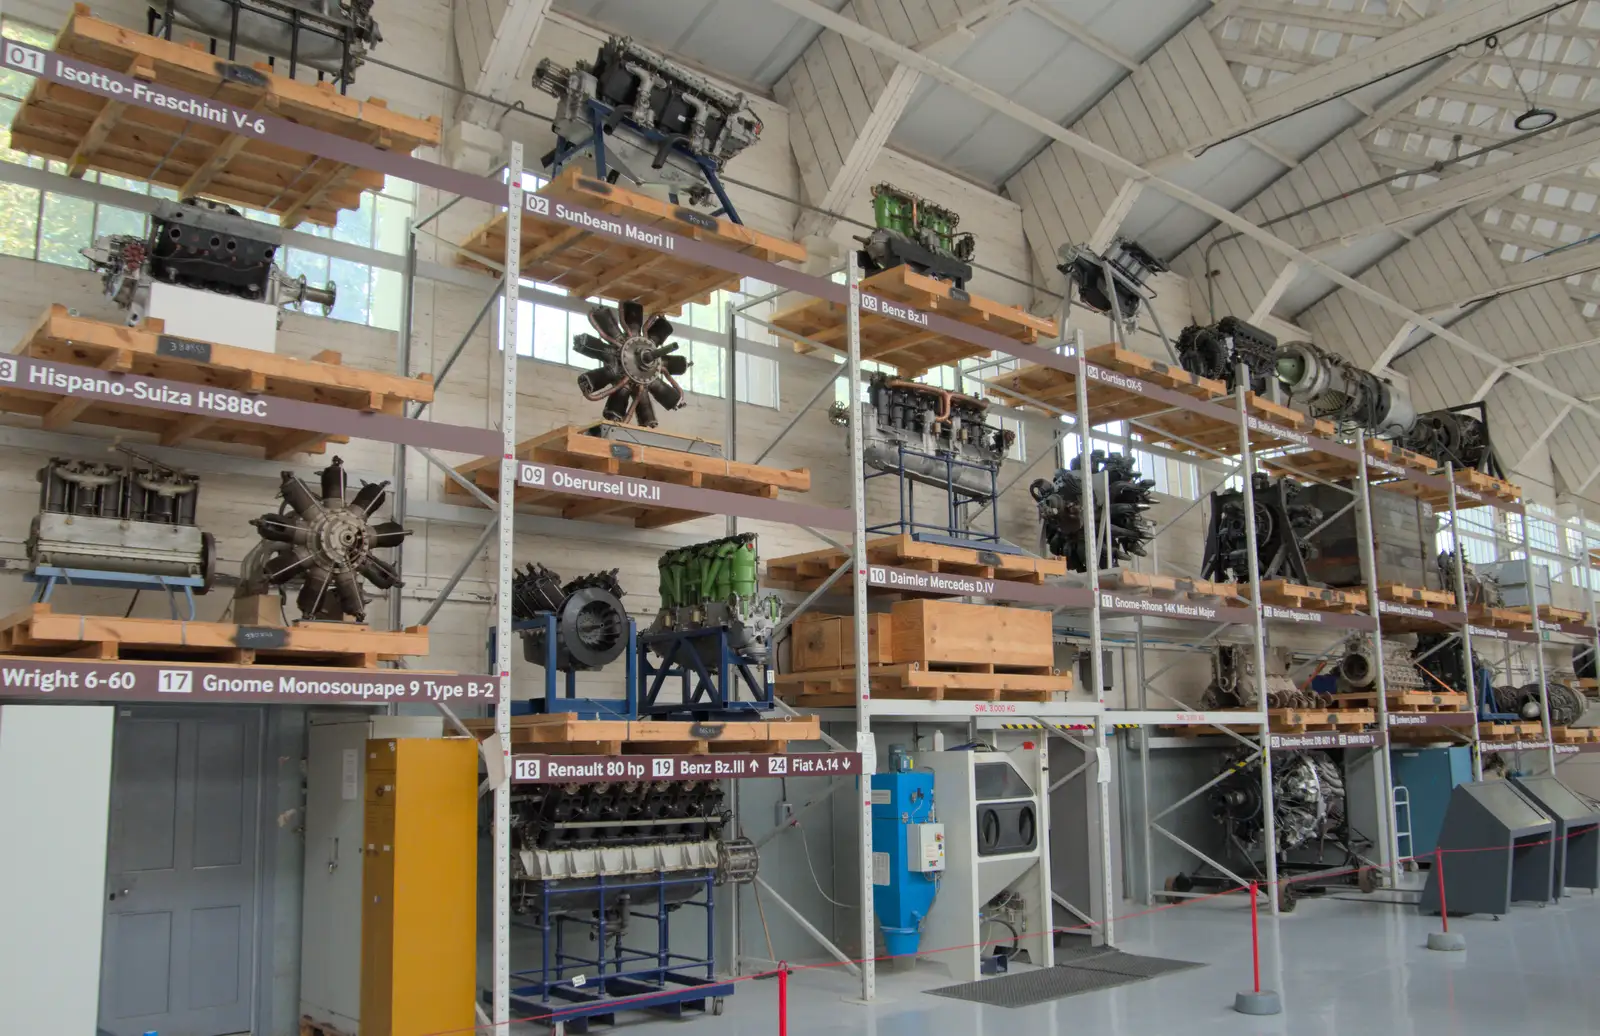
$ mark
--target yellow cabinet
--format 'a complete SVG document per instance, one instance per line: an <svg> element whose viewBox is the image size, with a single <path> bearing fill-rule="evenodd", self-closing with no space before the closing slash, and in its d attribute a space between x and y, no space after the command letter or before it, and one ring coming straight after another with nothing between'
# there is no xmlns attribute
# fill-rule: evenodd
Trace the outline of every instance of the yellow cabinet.
<svg viewBox="0 0 1600 1036"><path fill-rule="evenodd" d="M363 857L361 1036L410 1036L469 1029L474 1025L478 753L476 745L468 739L370 739L366 745L366 784Z"/></svg>

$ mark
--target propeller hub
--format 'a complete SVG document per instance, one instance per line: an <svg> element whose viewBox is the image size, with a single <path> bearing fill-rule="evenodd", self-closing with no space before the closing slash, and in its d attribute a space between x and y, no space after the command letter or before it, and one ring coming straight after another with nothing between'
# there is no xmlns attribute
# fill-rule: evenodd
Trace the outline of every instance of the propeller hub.
<svg viewBox="0 0 1600 1036"><path fill-rule="evenodd" d="M654 381L661 372L661 357L655 343L647 337L641 335L627 337L622 344L619 356L622 368L630 379L642 385L646 385Z"/></svg>

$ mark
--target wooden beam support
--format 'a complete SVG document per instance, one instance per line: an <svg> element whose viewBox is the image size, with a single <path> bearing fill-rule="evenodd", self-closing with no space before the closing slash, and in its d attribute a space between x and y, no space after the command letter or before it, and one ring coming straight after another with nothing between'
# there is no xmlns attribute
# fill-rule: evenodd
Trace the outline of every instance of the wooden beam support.
<svg viewBox="0 0 1600 1036"><path fill-rule="evenodd" d="M455 42L468 93L462 96L457 113L461 121L486 125L502 110L500 106L470 95L477 94L498 99L507 98L521 65L530 52L551 6L551 0L459 0L455 3L454 28Z"/></svg>

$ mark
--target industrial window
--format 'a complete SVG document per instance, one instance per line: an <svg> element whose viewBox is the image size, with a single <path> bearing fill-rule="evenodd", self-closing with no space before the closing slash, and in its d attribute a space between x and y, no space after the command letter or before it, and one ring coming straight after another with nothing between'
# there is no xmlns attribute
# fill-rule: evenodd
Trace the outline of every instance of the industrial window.
<svg viewBox="0 0 1600 1036"><path fill-rule="evenodd" d="M574 312L552 305L521 300L518 308L517 355L585 370L595 367L597 362L577 352L572 344L575 335L592 332L585 312ZM746 277L739 291L719 290L712 292L707 303L687 303L679 316L669 317L675 328L726 335L726 307L770 292L774 286ZM681 334L675 337L691 364L681 387L700 395L725 398L724 380L726 360L723 346L696 340ZM736 360L737 401L772 408L780 407L779 365L775 358L741 351ZM764 327L744 321L739 328L741 339L770 344L775 340ZM547 178L525 171L522 180L523 189L534 192L548 183ZM565 297L569 292L558 286L525 280L523 286ZM771 301L751 307L750 315L766 319L772 311ZM606 300L591 298L584 301L593 304Z"/></svg>
<svg viewBox="0 0 1600 1036"><path fill-rule="evenodd" d="M89 264L80 253L99 236L110 234L144 235L148 230L148 217L143 213L93 202L76 196L0 182L0 253L86 270ZM397 331L402 297L401 273L291 248L279 257L287 273L321 285L331 280L337 285L337 302L329 317ZM400 255L404 248L404 221L414 212L415 186L389 177L382 191L365 195L359 209L340 212L336 227L300 226L297 230L316 236ZM0 73L0 160L65 174L66 164L24 154L11 148L9 127L34 79L9 69ZM167 200L178 200L175 190L110 174L90 171L82 177L86 181ZM8 18L0 20L0 34L44 47L54 44L51 32ZM276 225L277 218L263 211L244 209L246 217ZM303 311L320 315L322 308L307 305Z"/></svg>

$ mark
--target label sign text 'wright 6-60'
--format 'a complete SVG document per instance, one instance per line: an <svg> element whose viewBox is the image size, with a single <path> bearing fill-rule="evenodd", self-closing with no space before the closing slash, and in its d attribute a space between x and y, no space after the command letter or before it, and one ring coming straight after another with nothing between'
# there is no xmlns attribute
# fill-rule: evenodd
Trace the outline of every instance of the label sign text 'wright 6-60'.
<svg viewBox="0 0 1600 1036"><path fill-rule="evenodd" d="M0 656L0 700L149 701L223 701L245 703L299 702L304 703L383 704L391 702L492 702L498 699L498 683L493 677L408 671L184 664L165 662L94 662L65 659Z"/></svg>

